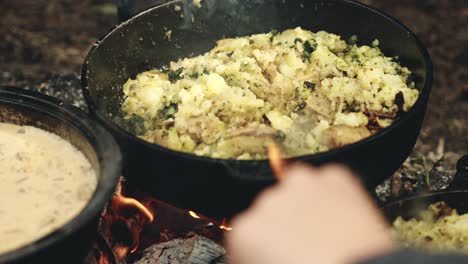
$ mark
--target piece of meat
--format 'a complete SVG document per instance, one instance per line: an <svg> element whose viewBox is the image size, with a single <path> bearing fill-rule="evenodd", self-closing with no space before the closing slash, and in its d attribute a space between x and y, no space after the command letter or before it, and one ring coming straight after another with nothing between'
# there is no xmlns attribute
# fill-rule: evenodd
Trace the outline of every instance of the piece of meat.
<svg viewBox="0 0 468 264"><path fill-rule="evenodd" d="M396 111L392 112L384 112L369 110L367 110L369 116L381 117L386 118L395 118L397 116L397 112Z"/></svg>
<svg viewBox="0 0 468 264"><path fill-rule="evenodd" d="M217 145L215 151L218 154L219 158L227 158L238 157L247 154L255 154L259 155L266 156L267 151L268 142L272 142L270 140L265 138L252 136L241 136L233 138L224 140Z"/></svg>
<svg viewBox="0 0 468 264"><path fill-rule="evenodd" d="M327 119L327 120L331 120L333 118L334 114L334 109L333 109L331 101L326 97L320 93L316 92L318 93L315 93L306 100L307 105L306 109L308 109Z"/></svg>
<svg viewBox="0 0 468 264"><path fill-rule="evenodd" d="M336 148L344 146L350 144L354 143L370 136L371 132L365 127L353 127L342 125L334 126L327 129L324 133L324 140L326 145L330 148Z"/></svg>
<svg viewBox="0 0 468 264"><path fill-rule="evenodd" d="M258 126L254 127L249 127L241 128L229 134L226 138L227 139L246 136L255 137L273 137L276 131L274 128L266 126Z"/></svg>
<svg viewBox="0 0 468 264"><path fill-rule="evenodd" d="M161 127L168 129L168 128L173 127L174 123L174 119L172 118L170 118L161 122Z"/></svg>
<svg viewBox="0 0 468 264"><path fill-rule="evenodd" d="M320 88L321 87L320 72L315 70L304 76L302 78L298 78L299 81L304 82L306 81L314 83L316 86L316 88Z"/></svg>

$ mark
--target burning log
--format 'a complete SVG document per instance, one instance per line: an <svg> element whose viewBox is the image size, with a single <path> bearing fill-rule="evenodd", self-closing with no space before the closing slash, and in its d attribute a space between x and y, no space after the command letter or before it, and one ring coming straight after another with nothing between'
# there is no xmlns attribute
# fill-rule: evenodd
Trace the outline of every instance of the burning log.
<svg viewBox="0 0 468 264"><path fill-rule="evenodd" d="M224 256L226 252L222 246L207 238L192 233L189 238L180 238L151 246L144 250L143 257L133 264L169 264L173 263L182 264L188 263L199 264L224 263Z"/></svg>
<svg viewBox="0 0 468 264"><path fill-rule="evenodd" d="M117 263L114 253L105 239L101 234L102 233L98 233L97 238L94 244L92 249L87 256L84 261L84 264L102 264Z"/></svg>
<svg viewBox="0 0 468 264"><path fill-rule="evenodd" d="M99 237L93 250L85 261L86 264L121 264L144 263L223 263L225 252L221 245L223 238L223 233L231 229L225 219L221 221L215 221L191 211L186 211L164 203L133 188L122 179L121 180L112 199L102 214L98 231Z"/></svg>

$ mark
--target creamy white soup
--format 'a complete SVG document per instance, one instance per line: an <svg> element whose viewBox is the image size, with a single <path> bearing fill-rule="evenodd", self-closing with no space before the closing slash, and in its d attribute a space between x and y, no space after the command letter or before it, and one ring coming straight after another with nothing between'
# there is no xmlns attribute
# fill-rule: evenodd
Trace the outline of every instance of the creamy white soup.
<svg viewBox="0 0 468 264"><path fill-rule="evenodd" d="M0 246L0 254L10 251L33 242L43 237L64 225L79 213L85 206L93 194L97 185L97 177L90 163L84 155L69 142L56 135L34 127L0 123Z"/></svg>

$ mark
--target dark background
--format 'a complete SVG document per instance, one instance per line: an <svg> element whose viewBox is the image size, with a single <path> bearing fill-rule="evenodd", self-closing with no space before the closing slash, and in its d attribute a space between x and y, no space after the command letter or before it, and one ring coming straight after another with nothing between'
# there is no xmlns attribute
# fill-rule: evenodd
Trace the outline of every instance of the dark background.
<svg viewBox="0 0 468 264"><path fill-rule="evenodd" d="M117 8L112 0L1 0L0 5L0 84L15 85L62 97L80 107L84 107L79 87L79 73L81 65L90 46L118 22ZM466 0L363 0L362 2L378 8L400 20L416 33L428 47L435 64L435 79L430 105L419 141L415 150L419 153L426 153L435 149L442 139L445 143L445 150L460 155L468 152L468 5Z"/></svg>

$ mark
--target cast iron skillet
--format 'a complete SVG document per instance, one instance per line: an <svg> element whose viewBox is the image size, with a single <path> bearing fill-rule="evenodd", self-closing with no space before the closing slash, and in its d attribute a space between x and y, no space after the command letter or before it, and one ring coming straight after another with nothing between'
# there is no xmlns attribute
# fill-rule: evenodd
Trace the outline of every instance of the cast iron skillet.
<svg viewBox="0 0 468 264"><path fill-rule="evenodd" d="M453 181L448 189L443 191L419 195L393 202L381 208L386 217L386 218L391 225L398 216L401 216L405 219L418 218L421 211L426 209L430 204L442 201L446 202L450 207L457 210L461 214L468 213L468 155L464 155L457 163L457 173L456 173Z"/></svg>
<svg viewBox="0 0 468 264"><path fill-rule="evenodd" d="M72 106L50 97L16 88L0 86L0 122L14 123L20 125L31 125L56 134L69 141L76 147L83 152L91 163L99 178L97 189L90 201L80 214L65 225L59 229L37 241L6 254L0 254L0 263L75 263L80 264L92 246L97 232L97 225L101 212L113 193L119 179L121 166L121 155L117 144L109 133L80 110ZM11 197L11 203L14 207L14 197Z"/></svg>
<svg viewBox="0 0 468 264"><path fill-rule="evenodd" d="M82 88L91 113L104 123L114 135L122 148L124 159L124 175L154 196L179 207L186 208L214 217L230 216L247 207L258 192L275 181L266 160L246 161L211 159L174 151L143 141L118 126L122 121L120 109L122 98L122 86L128 79L145 70L161 67L176 59L203 53L211 49L219 39L292 28L299 26L312 31L324 30L342 35L345 40L356 33L360 44L369 44L375 39L379 39L384 53L393 56L399 56L401 63L413 71L416 85L421 91L420 97L412 109L387 129L363 141L324 153L299 157L294 159L316 165L332 162L344 163L358 173L366 186L373 188L394 172L408 156L416 141L424 116L432 82L432 63L424 46L414 34L393 18L358 2L346 0L317 1L311 0L249 0L241 1L219 0L204 0L201 8L186 5L183 10L184 18L173 8L182 1L173 1L145 11L118 26L93 46L82 68ZM169 42L164 34L172 29L172 38Z"/></svg>

